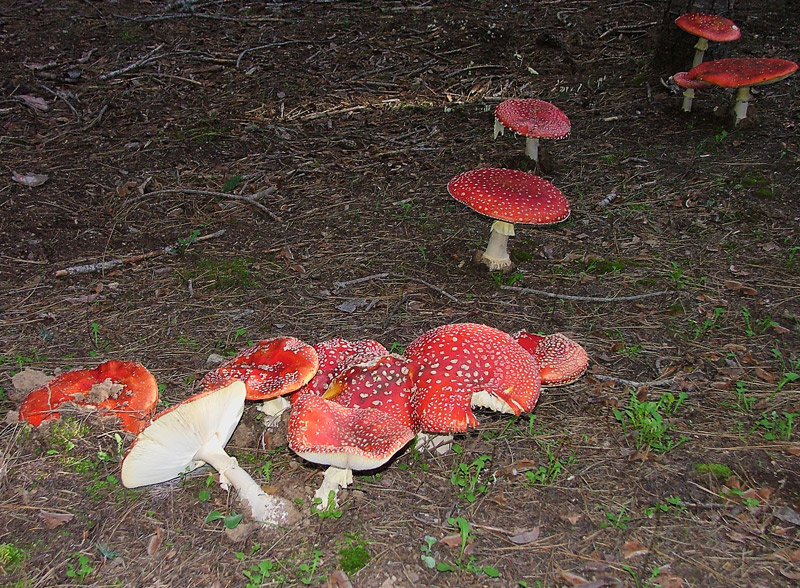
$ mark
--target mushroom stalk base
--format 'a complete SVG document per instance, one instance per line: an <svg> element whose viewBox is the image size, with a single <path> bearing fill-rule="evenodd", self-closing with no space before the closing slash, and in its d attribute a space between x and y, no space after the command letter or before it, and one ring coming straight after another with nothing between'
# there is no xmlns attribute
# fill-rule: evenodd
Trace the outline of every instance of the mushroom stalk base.
<svg viewBox="0 0 800 588"><path fill-rule="evenodd" d="M338 504L336 498L340 489L345 488L353 482L352 470L341 468L334 466L330 466L326 471L321 486L315 493L314 499L320 499L318 510L325 510L331 503L331 492L333 492L332 500L335 507Z"/></svg>
<svg viewBox="0 0 800 588"><path fill-rule="evenodd" d="M513 265L507 250L508 237L514 235L514 231L513 224L497 220L492 225L489 242L486 249L480 256L479 261L488 266L490 271L510 269Z"/></svg>
<svg viewBox="0 0 800 588"><path fill-rule="evenodd" d="M748 105L751 95L749 88L745 86L738 89L736 97L736 103L734 108L735 118L735 124L738 124L740 120L744 119L747 115Z"/></svg>
<svg viewBox="0 0 800 588"><path fill-rule="evenodd" d="M499 135L503 135L504 133L505 128L503 124L496 118L495 117L494 130L494 134L493 138L496 139Z"/></svg>
<svg viewBox="0 0 800 588"><path fill-rule="evenodd" d="M248 473L239 466L237 460L226 453L218 438L214 435L195 455L195 459L205 462L218 471L220 478L220 484L225 491L231 486L237 490L240 500L248 509L253 519L259 522L272 525L285 524L289 522L289 511L290 507L287 502L264 492Z"/></svg>
<svg viewBox="0 0 800 588"><path fill-rule="evenodd" d="M539 141L538 137L528 137L526 140L526 148L525 152L528 157L538 163L538 147Z"/></svg>
<svg viewBox="0 0 800 588"><path fill-rule="evenodd" d="M683 93L684 98L683 103L683 112L691 112L692 108L693 100L695 96L694 89L690 88L686 88Z"/></svg>

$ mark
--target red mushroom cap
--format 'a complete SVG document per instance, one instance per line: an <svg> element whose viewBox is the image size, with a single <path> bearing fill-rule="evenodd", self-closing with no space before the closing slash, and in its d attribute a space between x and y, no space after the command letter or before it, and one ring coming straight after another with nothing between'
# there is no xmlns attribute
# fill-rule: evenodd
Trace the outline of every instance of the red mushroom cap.
<svg viewBox="0 0 800 588"><path fill-rule="evenodd" d="M470 406L473 394L483 391L500 400L515 414L531 411L538 400L540 388L539 368L535 358L521 347L510 335L486 325L464 323L441 326L424 333L407 347L404 355L420 364L412 403L417 419L424 431L442 433L463 432L477 423Z"/></svg>
<svg viewBox="0 0 800 588"><path fill-rule="evenodd" d="M547 102L533 98L528 99L507 99L496 107L495 114L496 119L506 127L518 133L528 137L560 139L569 136L571 129L570 121L567 116L557 107Z"/></svg>
<svg viewBox="0 0 800 588"><path fill-rule="evenodd" d="M373 408L350 408L312 394L302 394L292 406L287 435L289 447L301 457L311 462L356 470L374 469L384 464L415 436L412 430L397 422L391 415Z"/></svg>
<svg viewBox="0 0 800 588"><path fill-rule="evenodd" d="M292 395L291 401L294 402L300 394L311 393L318 395L323 395L332 380L342 371L351 366L369 361L375 358L383 356L388 353L384 346L375 341L367 339L353 342L340 338L336 338L315 344L313 347L318 356L319 362L318 370L312 379L304 386Z"/></svg>
<svg viewBox="0 0 800 588"><path fill-rule="evenodd" d="M729 58L705 62L695 67L688 72L688 77L693 80L701 81L724 87L737 88L776 82L794 73L798 68L797 64L789 60L774 58Z"/></svg>
<svg viewBox="0 0 800 588"><path fill-rule="evenodd" d="M578 379L584 373L588 366L589 360L588 354L579 344L560 333L543 336L522 330L511 336L537 360L540 369L541 385L545 387L566 385Z"/></svg>
<svg viewBox="0 0 800 588"><path fill-rule="evenodd" d="M229 384L234 379L242 380L246 387L248 400L265 400L292 392L305 385L316 373L318 366L317 352L310 346L295 337L280 337L261 341L250 347L206 375L200 382L202 388L215 388Z"/></svg>
<svg viewBox="0 0 800 588"><path fill-rule="evenodd" d="M549 182L538 176L517 170L497 168L482 168L461 173L453 178L447 185L449 193L457 200L467 205L476 211L489 217L511 223L550 224L565 220L570 215L570 206L564 194Z"/></svg>
<svg viewBox="0 0 800 588"><path fill-rule="evenodd" d="M713 84L699 80L692 79L688 77L688 72L678 72L672 76L673 81L680 87L689 89L698 90L707 89L713 86Z"/></svg>
<svg viewBox="0 0 800 588"><path fill-rule="evenodd" d="M68 402L80 406L95 407L100 414L115 416L120 419L122 430L137 434L144 428L154 413L158 397L158 387L155 379L144 366L136 362L110 360L90 369L73 370L60 375L30 393L19 407L19 419L38 427L45 420L60 418L57 408Z"/></svg>
<svg viewBox="0 0 800 588"><path fill-rule="evenodd" d="M396 355L386 355L364 363L349 367L338 374L327 388L324 397L349 408L373 408L391 415L398 422L416 432L420 429L414 418L411 403L418 366L412 360Z"/></svg>
<svg viewBox="0 0 800 588"><path fill-rule="evenodd" d="M716 42L725 42L737 40L741 37L741 32L738 26L731 20L721 16L711 14L695 13L689 13L679 16L675 21L676 25L688 33Z"/></svg>

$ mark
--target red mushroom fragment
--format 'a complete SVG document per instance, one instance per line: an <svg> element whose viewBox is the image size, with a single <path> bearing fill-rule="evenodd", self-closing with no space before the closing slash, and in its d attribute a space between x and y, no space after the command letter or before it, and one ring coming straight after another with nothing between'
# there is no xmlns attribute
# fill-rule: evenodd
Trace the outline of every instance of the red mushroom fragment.
<svg viewBox="0 0 800 588"><path fill-rule="evenodd" d="M292 403L300 394L311 393L322 396L335 376L348 367L362 363L386 355L388 352L383 345L375 341L367 339L353 342L338 338L316 343L313 347L318 356L319 366L315 375L308 383L292 395Z"/></svg>
<svg viewBox="0 0 800 588"><path fill-rule="evenodd" d="M307 384L317 371L319 363L316 351L312 347L293 337L281 337L261 341L247 349L209 373L200 382L202 389L210 389L225 385L234 380L240 380L245 383L248 400L266 400L292 392Z"/></svg>
<svg viewBox="0 0 800 588"><path fill-rule="evenodd" d="M684 89L683 112L691 112L693 100L695 96L695 90L701 90L710 88L713 84L697 80L693 80L688 77L688 72L678 72L672 76L673 81L679 86Z"/></svg>
<svg viewBox="0 0 800 588"><path fill-rule="evenodd" d="M339 487L344 487L352 481L352 470L370 470L382 466L414 437L414 432L387 413L373 408L350 408L313 394L302 394L293 405L288 426L288 443L290 448L301 457L311 462L330 466L322 486L316 493L324 508L328 503L331 490L335 494Z"/></svg>
<svg viewBox="0 0 800 588"><path fill-rule="evenodd" d="M242 503L256 521L272 525L288 524L296 513L289 502L268 494L238 465L237 460L226 453L224 447L236 428L243 413L246 390L243 381L235 380L225 387L206 390L183 401L156 415L148 427L142 431L123 457L121 468L121 481L125 487L132 488L164 482L206 464L217 470L222 489L235 488Z"/></svg>
<svg viewBox="0 0 800 588"><path fill-rule="evenodd" d="M155 379L144 366L136 362L110 360L90 369L73 370L59 375L42 386L32 391L21 404L18 411L19 419L38 427L45 420L60 418L58 408L67 403L96 409L100 415L109 415L120 418L122 430L137 434L144 428L154 412L158 397L158 388Z"/></svg>
<svg viewBox="0 0 800 588"><path fill-rule="evenodd" d="M687 75L690 79L730 88L738 88L734 110L735 114L735 124L746 117L748 104L751 95L749 90L751 86L775 83L793 74L798 68L797 64L789 60L774 58L730 58L704 62L690 70Z"/></svg>
<svg viewBox="0 0 800 588"><path fill-rule="evenodd" d="M376 358L368 362L352 366L340 372L327 388L324 397L349 408L373 408L386 413L393 417L397 423L407 427L416 433L420 429L414 419L411 401L417 369L415 362L400 356L391 354Z"/></svg>
<svg viewBox="0 0 800 588"><path fill-rule="evenodd" d="M534 357L524 349L509 335L497 329L481 324L461 323L440 326L425 333L412 342L405 351L404 356L419 363L416 387L412 400L415 416L423 431L438 433L458 433L478 424L471 407L479 392L480 405L517 414L531 411L538 400L540 388L539 367Z"/></svg>
<svg viewBox="0 0 800 588"><path fill-rule="evenodd" d="M741 32L737 25L729 19L718 15L698 13L687 13L678 17L674 22L678 27L690 34L697 36L698 40L695 46L696 51L692 65L694 68L703 61L704 52L708 49L708 41L721 42L735 41L741 37Z"/></svg>
<svg viewBox="0 0 800 588"><path fill-rule="evenodd" d="M505 127L526 137L526 155L538 163L538 143L540 138L546 138L559 139L567 137L571 131L571 126L568 117L556 106L547 102L533 98L528 99L508 99L499 104L495 111L495 117L494 138L503 133Z"/></svg>
<svg viewBox="0 0 800 588"><path fill-rule="evenodd" d="M588 354L579 344L560 333L544 336L522 330L511 336L538 361L542 387L550 387L566 385L580 378L588 367L589 359Z"/></svg>
<svg viewBox="0 0 800 588"><path fill-rule="evenodd" d="M564 194L549 182L538 176L517 170L496 168L482 168L461 173L449 181L447 188L451 196L480 213L497 220L492 224L489 244L478 260L493 270L508 270L512 264L507 248L508 237L515 235L513 223L542 224L553 224L564 220L570 215L570 206Z"/></svg>

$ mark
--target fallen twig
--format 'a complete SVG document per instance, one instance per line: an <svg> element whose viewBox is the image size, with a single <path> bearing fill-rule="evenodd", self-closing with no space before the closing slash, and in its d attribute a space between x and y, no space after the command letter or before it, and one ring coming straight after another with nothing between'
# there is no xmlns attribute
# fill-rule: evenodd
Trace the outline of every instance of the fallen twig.
<svg viewBox="0 0 800 588"><path fill-rule="evenodd" d="M610 376L595 374L591 374L590 377L603 381L608 381L636 388L647 387L660 387L672 385L677 380L673 377L664 379L649 381L636 381Z"/></svg>
<svg viewBox="0 0 800 588"><path fill-rule="evenodd" d="M83 265L73 266L59 270L55 272L55 277L64 277L92 273L109 269L125 264L137 263L157 256L173 254L179 248L187 246L187 243L179 242L159 250L153 251L147 253ZM191 242L200 242L221 236L225 233L224 229L217 231L217 232L198 237Z"/></svg>
<svg viewBox="0 0 800 588"><path fill-rule="evenodd" d="M100 80L107 80L132 70L143 66L153 61L155 61L169 55L169 52L158 55L153 54L164 46L160 44L154 48L146 57L139 61L128 65L120 69L109 72L100 76Z"/></svg>
<svg viewBox="0 0 800 588"><path fill-rule="evenodd" d="M389 277L416 282L422 284L454 302L459 303L458 299L444 290L420 278L398 274L394 274L386 272L346 281L340 282L334 282L333 286L336 291L353 285L369 281L383 279Z"/></svg>
<svg viewBox="0 0 800 588"><path fill-rule="evenodd" d="M629 296L605 297L601 297L579 296L563 294L558 294L545 291L527 288L511 286L501 285L501 289L542 296L557 299L604 303L611 302L621 302L639 300L668 294L671 291L665 290L661 291Z"/></svg>
<svg viewBox="0 0 800 588"><path fill-rule="evenodd" d="M386 272L384 273L375 274L347 281L334 282L333 286L335 290L339 290L350 286L369 281L381 279L388 277L391 273Z"/></svg>
<svg viewBox="0 0 800 588"><path fill-rule="evenodd" d="M271 186L251 195L240 195L214 191L183 188L165 189L149 192L141 196L130 199L130 201L136 201L151 196L163 194L175 194L180 193L200 195L219 197L220 198L245 202L258 209L277 222L281 222L282 219L266 207L257 201L260 198L276 192L276 186Z"/></svg>

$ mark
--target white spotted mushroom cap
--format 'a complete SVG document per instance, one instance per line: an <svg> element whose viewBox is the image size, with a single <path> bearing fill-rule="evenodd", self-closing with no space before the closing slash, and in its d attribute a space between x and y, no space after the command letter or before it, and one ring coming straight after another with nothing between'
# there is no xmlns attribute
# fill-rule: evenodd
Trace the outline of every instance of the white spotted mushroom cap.
<svg viewBox="0 0 800 588"><path fill-rule="evenodd" d="M491 218L511 223L550 224L565 220L570 215L570 207L565 195L552 184L538 176L517 170L498 168L482 168L461 173L453 178L448 184L448 191L457 200L469 206L476 211Z"/></svg>
<svg viewBox="0 0 800 588"><path fill-rule="evenodd" d="M698 90L707 89L713 86L713 84L689 78L688 72L678 72L672 76L673 81L680 87L689 89Z"/></svg>
<svg viewBox="0 0 800 588"><path fill-rule="evenodd" d="M350 408L313 394L302 394L292 406L287 435L289 447L302 458L315 463L353 470L366 470L378 468L385 463L414 437L414 432L387 413L373 408Z"/></svg>
<svg viewBox="0 0 800 588"><path fill-rule="evenodd" d="M680 16L675 20L675 24L680 28L688 33L711 41L720 42L725 42L737 40L741 37L741 32L738 26L731 20L718 15L699 13L687 13Z"/></svg>
<svg viewBox="0 0 800 588"><path fill-rule="evenodd" d="M571 131L571 125L567 116L556 106L545 101L533 98L523 99L512 98L504 101L498 105L495 111L495 117L501 124L515 132L527 137L559 139L567 137Z"/></svg>
<svg viewBox="0 0 800 588"><path fill-rule="evenodd" d="M416 432L420 429L414 418L411 402L418 367L414 361L395 354L389 354L364 363L352 366L339 373L327 388L324 397L351 408L374 408L390 415L400 423Z"/></svg>
<svg viewBox="0 0 800 588"><path fill-rule="evenodd" d="M473 395L482 392L497 399L513 414L532 411L539 397L540 387L539 367L535 358L521 347L511 336L497 329L485 325L469 323L459 323L440 326L425 333L412 342L405 351L404 355L420 364L412 404L423 431L438 433L464 432L478 424L470 406Z"/></svg>
<svg viewBox="0 0 800 588"><path fill-rule="evenodd" d="M261 341L241 352L232 359L210 372L200 382L202 389L211 389L226 385L235 379L245 382L248 400L265 400L292 392L305 385L316 374L319 363L315 349L295 337L279 337Z"/></svg>
<svg viewBox="0 0 800 588"><path fill-rule="evenodd" d="M544 336L522 330L512 335L515 340L539 362L542 387L549 387L566 385L580 378L588 367L589 358L584 348L571 339L560 333Z"/></svg>

